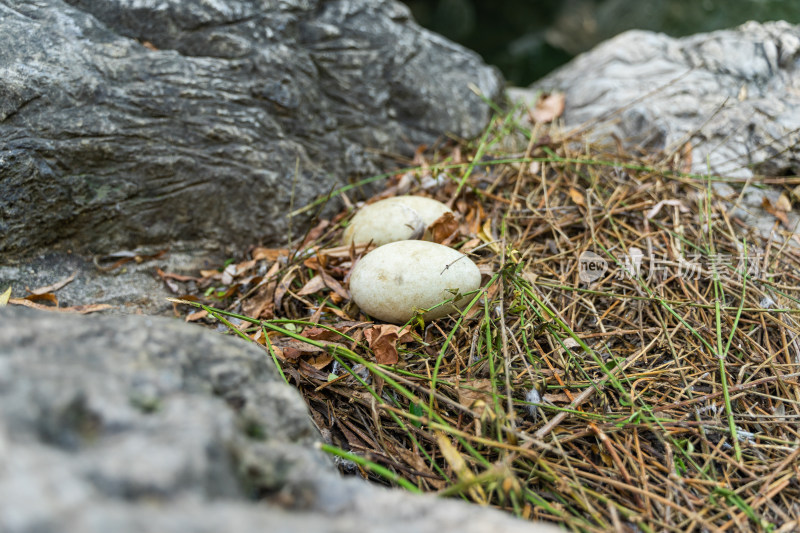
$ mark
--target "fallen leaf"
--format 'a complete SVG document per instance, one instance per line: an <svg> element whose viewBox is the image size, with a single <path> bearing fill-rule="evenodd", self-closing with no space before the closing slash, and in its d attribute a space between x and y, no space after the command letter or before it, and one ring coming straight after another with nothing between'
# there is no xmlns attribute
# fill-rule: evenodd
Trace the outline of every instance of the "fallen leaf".
<svg viewBox="0 0 800 533"><path fill-rule="evenodd" d="M457 390L459 403L467 408L471 408L474 403L479 400L486 401L491 398L492 386L491 380L487 379L473 379L459 382L459 386Z"/></svg>
<svg viewBox="0 0 800 533"><path fill-rule="evenodd" d="M236 264L236 275L239 276L256 266L258 260L253 259Z"/></svg>
<svg viewBox="0 0 800 533"><path fill-rule="evenodd" d="M576 188L572 186L569 190L570 197L575 204L581 206L585 206L585 201L583 193Z"/></svg>
<svg viewBox="0 0 800 533"><path fill-rule="evenodd" d="M33 294L26 295L25 299L32 302L48 302L58 306L58 300L53 293L37 294Z"/></svg>
<svg viewBox="0 0 800 533"><path fill-rule="evenodd" d="M341 284L323 270L320 270L320 274L326 286L330 289L337 295L342 298L346 300L350 298L349 292L343 288Z"/></svg>
<svg viewBox="0 0 800 533"><path fill-rule="evenodd" d="M13 289L9 286L7 290L1 294L0 295L0 307L6 306L9 301L9 300L11 293L11 289Z"/></svg>
<svg viewBox="0 0 800 533"><path fill-rule="evenodd" d="M765 196L762 200L762 208L781 222L785 227L789 228L789 223L788 218L785 211L779 209L775 207L769 199Z"/></svg>
<svg viewBox="0 0 800 533"><path fill-rule="evenodd" d="M451 236L458 230L459 226L458 222L452 212L446 212L431 224L428 229L430 231L433 241L437 243L443 243L447 238Z"/></svg>
<svg viewBox="0 0 800 533"><path fill-rule="evenodd" d="M204 310L200 310L195 312L194 312L186 316L185 321L187 322L191 322L196 321L209 315L208 311Z"/></svg>
<svg viewBox="0 0 800 533"><path fill-rule="evenodd" d="M320 341L335 341L342 340L342 338L337 331L333 331L329 329L321 327L311 327L304 330L301 335L311 340Z"/></svg>
<svg viewBox="0 0 800 533"><path fill-rule="evenodd" d="M474 379L470 380L461 381L457 390L458 400L461 405L475 411L475 413L478 417L482 417L491 399L492 387L492 382L488 379Z"/></svg>
<svg viewBox="0 0 800 533"><path fill-rule="evenodd" d="M167 253L168 249L158 251L154 254L140 254L134 251L125 251L102 257L98 256L94 257L93 261L96 267L101 271L106 272L114 270L127 263L133 261L139 264L149 260L157 259ZM105 266L100 263L106 263L115 259L118 259L109 266Z"/></svg>
<svg viewBox="0 0 800 533"><path fill-rule="evenodd" d="M77 275L77 271L66 278L60 281L48 286L38 288L33 290L28 291L33 295L42 295L48 293L54 292L62 288L71 282L75 279Z"/></svg>
<svg viewBox="0 0 800 533"><path fill-rule="evenodd" d="M395 325L384 324L382 325L375 325L365 330L364 334L370 347L375 354L377 362L381 364L396 364L399 359L397 348L397 344L414 341L408 326L401 328Z"/></svg>
<svg viewBox="0 0 800 533"><path fill-rule="evenodd" d="M252 252L252 258L255 260L261 260L265 259L269 261L275 261L281 256L285 257L289 257L289 251L286 249L273 249L269 248L257 247Z"/></svg>
<svg viewBox="0 0 800 533"><path fill-rule="evenodd" d="M322 219L315 227L309 230L302 244L301 243L301 248L305 248L318 239L322 236L324 232L330 225L330 220Z"/></svg>
<svg viewBox="0 0 800 533"><path fill-rule="evenodd" d="M156 272L161 278L165 280L169 279L182 282L193 281L198 281L201 279L193 276L182 275L171 273L163 272L160 268L156 268Z"/></svg>
<svg viewBox="0 0 800 533"><path fill-rule="evenodd" d="M171 279L167 278L162 278L162 280L168 288L173 294L177 294L181 292L180 286L178 286L176 282Z"/></svg>
<svg viewBox="0 0 800 533"><path fill-rule="evenodd" d="M215 269L208 270L200 269L200 273L202 277L201 280L204 281L211 279L217 280L221 279L221 272Z"/></svg>
<svg viewBox="0 0 800 533"><path fill-rule="evenodd" d="M467 491L474 501L481 504L486 504L486 495L483 489L480 485L474 483L475 476L460 453L445 434L436 430L436 440L443 457L460 481L469 487Z"/></svg>
<svg viewBox="0 0 800 533"><path fill-rule="evenodd" d="M325 353L313 358L309 362L309 364L318 370L321 370L327 366L333 361L333 357L329 353Z"/></svg>
<svg viewBox="0 0 800 533"><path fill-rule="evenodd" d="M289 289L295 276L295 272L298 267L295 264L284 276L278 284L275 290L274 301L275 309L280 311L282 301L284 296Z"/></svg>
<svg viewBox="0 0 800 533"><path fill-rule="evenodd" d="M693 159L693 148L690 142L686 142L681 149L682 168L680 169L685 173L690 173L692 169Z"/></svg>
<svg viewBox="0 0 800 533"><path fill-rule="evenodd" d="M299 369L304 376L322 381L326 380L329 374L322 372L303 359L298 359L298 365Z"/></svg>
<svg viewBox="0 0 800 533"><path fill-rule="evenodd" d="M305 354L320 353L325 351L325 349L295 339L283 337L279 337L272 341L273 346L281 349L287 359L295 359Z"/></svg>
<svg viewBox="0 0 800 533"><path fill-rule="evenodd" d="M316 275L307 282L297 293L298 296L304 296L315 293L326 287L326 285L323 279L320 275Z"/></svg>
<svg viewBox="0 0 800 533"><path fill-rule="evenodd" d="M792 210L792 206L791 201L788 196L784 191L780 195L775 205L775 208L781 211L785 212L789 212Z"/></svg>
<svg viewBox="0 0 800 533"><path fill-rule="evenodd" d="M478 235L478 236L491 250L497 254L501 253L500 252L500 248L497 243L497 240L494 235L492 229L492 219L488 218L484 223Z"/></svg>
<svg viewBox="0 0 800 533"><path fill-rule="evenodd" d="M22 298L10 298L7 303L19 305L40 310L84 314L111 309L113 309L113 306L106 304L92 304L67 307L56 307L38 304Z"/></svg>
<svg viewBox="0 0 800 533"><path fill-rule="evenodd" d="M543 395L542 398L544 401L552 403L570 403L573 399L565 393L549 393Z"/></svg>
<svg viewBox="0 0 800 533"><path fill-rule="evenodd" d="M543 123L551 122L562 115L565 108L565 97L564 93L551 93L542 95L537 102L535 107L530 114L534 122Z"/></svg>
<svg viewBox="0 0 800 533"><path fill-rule="evenodd" d="M274 316L274 292L277 284L274 281L260 287L255 294L245 300L242 304L242 313L252 318L269 318Z"/></svg>

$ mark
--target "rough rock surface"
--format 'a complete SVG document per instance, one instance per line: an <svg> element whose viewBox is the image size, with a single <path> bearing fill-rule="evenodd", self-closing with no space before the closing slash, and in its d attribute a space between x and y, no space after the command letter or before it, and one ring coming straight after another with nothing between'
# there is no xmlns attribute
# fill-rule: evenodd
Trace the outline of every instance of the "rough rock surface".
<svg viewBox="0 0 800 533"><path fill-rule="evenodd" d="M468 86L473 83L486 97L499 97L503 79L475 54L415 25L404 6L394 0L185 1L181 0L0 0L0 256L3 263L55 248L83 253L110 253L143 245L184 244L187 250L209 244L229 249L262 239L275 242L285 237L292 190L296 207L350 180L378 173L378 150L403 151L449 133L467 137L477 135L488 120L490 109Z"/></svg>
<svg viewBox="0 0 800 533"><path fill-rule="evenodd" d="M653 149L676 150L689 140L692 144L694 171L706 173L709 163L713 172L730 176L749 177L754 172L770 175L794 175L800 172L800 57L800 27L783 22L760 24L751 22L734 29L676 39L662 34L632 30L600 45L534 85L532 89L559 89L566 93L565 122L572 127L587 123L604 123L600 131L614 133L630 145ZM520 97L531 91L513 93Z"/></svg>
<svg viewBox="0 0 800 533"><path fill-rule="evenodd" d="M319 437L297 392L283 383L262 351L242 341L161 317L82 317L0 307L0 531L11 533L35 532L249 532L253 531L324 532L365 530L391 532L545 532L559 529L522 522L501 513L460 502L381 488L358 479L340 477L332 462L312 445Z"/></svg>
<svg viewBox="0 0 800 533"><path fill-rule="evenodd" d="M753 175L784 176L800 174L800 38L800 27L784 22L760 24L751 22L734 29L676 39L664 35L641 31L627 32L598 46L528 89L510 91L511 99L530 101L538 90L560 90L566 93L565 123L569 126L591 125L598 139L614 134L631 149L677 151L688 142L692 145L692 171L699 174L713 173L743 181ZM750 185L744 192L718 182L715 189L732 203L732 213L761 234L781 240L780 232L774 232L775 218L760 208L765 198L774 203L780 194L778 190L764 190ZM789 212L788 229L796 232L800 225L799 213Z"/></svg>

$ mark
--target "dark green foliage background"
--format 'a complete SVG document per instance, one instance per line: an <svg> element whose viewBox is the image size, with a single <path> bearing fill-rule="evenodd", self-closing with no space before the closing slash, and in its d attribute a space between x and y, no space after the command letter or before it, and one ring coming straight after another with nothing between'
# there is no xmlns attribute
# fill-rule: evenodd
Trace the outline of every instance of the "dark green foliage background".
<svg viewBox="0 0 800 533"><path fill-rule="evenodd" d="M796 0L404 0L420 24L480 53L486 61L499 67L510 82L516 85L528 85L592 46L623 31L635 28L663 32L675 37L733 27L749 20L786 20L795 24L800 23L800 1Z"/></svg>

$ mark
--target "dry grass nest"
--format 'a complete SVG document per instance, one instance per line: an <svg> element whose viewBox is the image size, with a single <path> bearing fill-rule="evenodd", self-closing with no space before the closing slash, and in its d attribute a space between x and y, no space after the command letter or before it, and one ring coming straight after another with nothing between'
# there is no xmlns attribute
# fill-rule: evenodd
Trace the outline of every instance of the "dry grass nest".
<svg viewBox="0 0 800 533"><path fill-rule="evenodd" d="M798 298L798 239L787 226L786 205L766 205L776 222L767 239L736 217L739 196L720 197L714 183L737 180L690 174L690 145L670 154L630 154L618 143L594 144L590 131L565 132L550 124L525 125L515 112L497 116L481 139L420 150L404 169L380 178L385 188L373 200L400 194L420 194L450 204L459 224L436 238L470 256L480 267L484 282L463 313L430 323L415 318L405 328L372 322L349 301L348 274L365 249L340 246L341 233L355 209L357 187L335 191L349 208L330 219L317 216L311 230L284 250L253 246L241 260L193 277L160 273L180 297L175 312L257 343L304 398L325 442L321 447L336 458L344 472L414 491L452 496L503 509L525 519L552 521L578 531L796 530L800 525L800 330ZM771 180L791 207L796 177ZM328 199L298 210L311 214ZM750 187L770 181L753 179Z"/></svg>

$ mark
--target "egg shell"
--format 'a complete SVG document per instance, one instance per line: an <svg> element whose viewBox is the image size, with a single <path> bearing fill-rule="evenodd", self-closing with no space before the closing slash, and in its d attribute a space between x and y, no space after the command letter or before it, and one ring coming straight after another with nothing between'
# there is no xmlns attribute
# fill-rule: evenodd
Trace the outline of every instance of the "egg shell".
<svg viewBox="0 0 800 533"><path fill-rule="evenodd" d="M343 244L366 244L371 241L377 246L397 241L410 239L422 236L425 231L425 238L430 238L430 234L424 230L446 212L452 212L445 204L429 198L417 196L398 196L379 201L365 206L357 212L344 232L343 237Z"/></svg>
<svg viewBox="0 0 800 533"><path fill-rule="evenodd" d="M476 290L480 287L481 275L475 263L463 254L451 248L436 243L412 240L395 242L384 245L365 255L355 266L350 277L350 289L353 300L364 312L376 319L399 324L405 323L413 317L416 309L428 309L454 297L451 289L463 294ZM463 308L470 300L472 296L464 296L457 302L450 302L425 313L422 318L429 320L439 318Z"/></svg>

